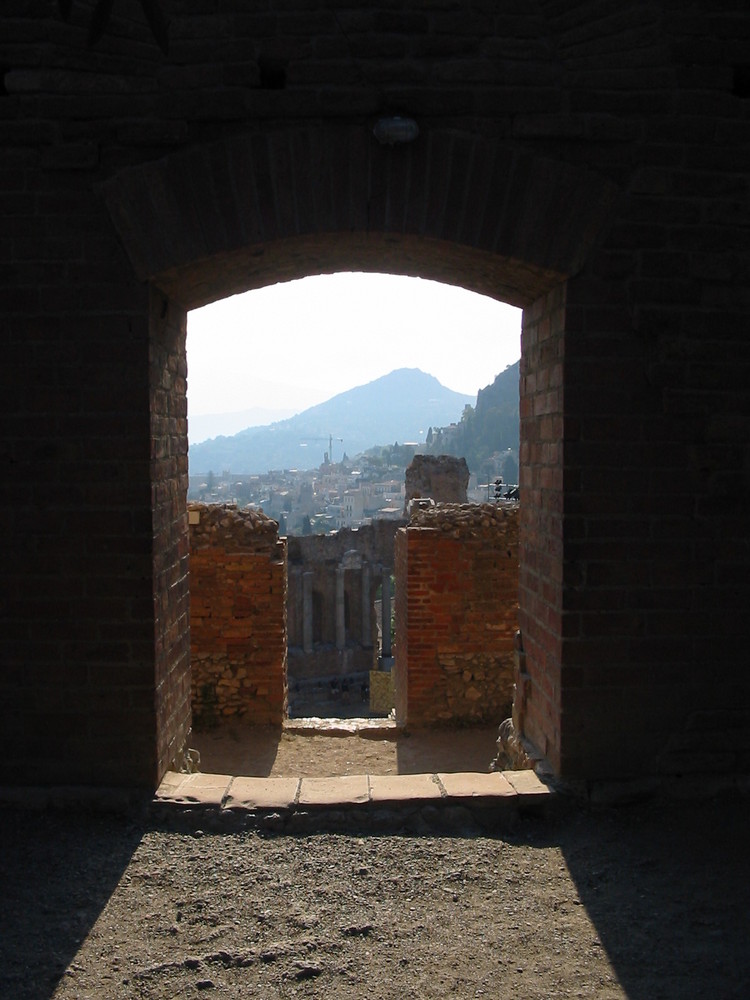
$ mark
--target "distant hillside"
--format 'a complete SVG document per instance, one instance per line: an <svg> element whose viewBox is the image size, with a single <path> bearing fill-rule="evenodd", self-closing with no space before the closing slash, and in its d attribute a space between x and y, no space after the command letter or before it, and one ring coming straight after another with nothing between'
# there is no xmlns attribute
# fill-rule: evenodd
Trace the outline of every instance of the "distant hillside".
<svg viewBox="0 0 750 1000"><path fill-rule="evenodd" d="M244 411L190 415L189 423L189 440L191 445L222 435L231 435L251 426L267 425L274 421L283 420L295 414L299 408L286 408L270 409L262 407L255 407Z"/></svg>
<svg viewBox="0 0 750 1000"><path fill-rule="evenodd" d="M520 430L519 397L520 361L507 368L497 376L492 384L479 391L475 407L466 406L456 427L434 427L428 438L426 451L431 454L450 454L459 457L465 457L471 471L480 472L482 466L492 454L509 450L518 451Z"/></svg>
<svg viewBox="0 0 750 1000"><path fill-rule="evenodd" d="M223 436L191 446L189 452L190 475L228 470L238 474L266 473L269 469L293 468L306 469L319 467L329 446L329 435L333 438L333 461L340 461L344 452L353 457L374 445L408 441L424 441L428 428L458 421L465 406L473 402L473 397L447 389L435 378L417 369L399 369L368 384L354 388L290 418L262 427L251 427L227 437Z"/></svg>

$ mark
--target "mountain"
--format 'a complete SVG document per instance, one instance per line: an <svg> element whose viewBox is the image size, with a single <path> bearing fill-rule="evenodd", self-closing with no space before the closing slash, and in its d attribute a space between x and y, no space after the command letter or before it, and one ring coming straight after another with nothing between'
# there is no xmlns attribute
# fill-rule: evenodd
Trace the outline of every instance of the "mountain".
<svg viewBox="0 0 750 1000"><path fill-rule="evenodd" d="M262 427L250 427L231 436L222 436L191 446L189 452L190 474L196 475L227 470L240 474L264 473L271 469L311 469L320 465L332 439L334 461L340 461L344 452L353 457L374 445L410 441L423 441L429 427L457 421L466 405L473 402L473 397L452 391L420 369L397 369L363 386L356 387L290 418Z"/></svg>
<svg viewBox="0 0 750 1000"><path fill-rule="evenodd" d="M255 407L246 410L230 412L191 415L189 421L189 440L191 445L222 435L231 435L253 425L267 425L274 421L282 420L295 414L299 408L272 409L261 407Z"/></svg>
<svg viewBox="0 0 750 1000"><path fill-rule="evenodd" d="M469 469L478 473L481 467L494 454L511 450L517 453L519 446L520 425L519 414L519 392L520 362L516 362L497 375L492 384L479 391L475 405L465 408L457 427L432 428L432 434L428 435L426 451L430 454L449 454L466 458Z"/></svg>

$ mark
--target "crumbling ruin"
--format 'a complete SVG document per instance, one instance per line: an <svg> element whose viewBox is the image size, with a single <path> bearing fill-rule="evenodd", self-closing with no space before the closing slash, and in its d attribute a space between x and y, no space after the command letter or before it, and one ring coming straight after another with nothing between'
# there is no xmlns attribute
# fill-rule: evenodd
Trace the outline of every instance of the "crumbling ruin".
<svg viewBox="0 0 750 1000"><path fill-rule="evenodd" d="M414 511L407 527L399 531L396 540L396 633L398 638L395 668L396 720L409 727L499 722L511 712L515 679L514 660L514 637L518 627L519 505L507 504L447 504Z"/></svg>
<svg viewBox="0 0 750 1000"><path fill-rule="evenodd" d="M447 455L434 456L417 454L406 469L405 488L405 512L409 511L411 501L420 498L428 498L437 503L467 503L467 491L470 475L465 458L457 458Z"/></svg>
<svg viewBox="0 0 750 1000"><path fill-rule="evenodd" d="M259 511L239 511L231 506L190 503L188 509L190 528L190 592L191 702L195 724L207 726L234 716L246 717L258 724L281 724L287 715L286 678L287 637L285 612L287 584L286 540L278 538L278 524Z"/></svg>

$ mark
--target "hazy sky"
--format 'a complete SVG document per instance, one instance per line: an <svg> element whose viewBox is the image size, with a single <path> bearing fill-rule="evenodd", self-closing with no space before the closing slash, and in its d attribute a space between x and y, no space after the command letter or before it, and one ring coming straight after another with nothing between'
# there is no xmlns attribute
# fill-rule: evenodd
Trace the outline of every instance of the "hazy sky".
<svg viewBox="0 0 750 1000"><path fill-rule="evenodd" d="M220 301L189 313L187 342L189 414L193 415L234 412L255 407L301 410L402 367L421 368L450 389L473 395L519 358L521 311L486 297L432 281L388 275L338 273L279 284Z"/></svg>

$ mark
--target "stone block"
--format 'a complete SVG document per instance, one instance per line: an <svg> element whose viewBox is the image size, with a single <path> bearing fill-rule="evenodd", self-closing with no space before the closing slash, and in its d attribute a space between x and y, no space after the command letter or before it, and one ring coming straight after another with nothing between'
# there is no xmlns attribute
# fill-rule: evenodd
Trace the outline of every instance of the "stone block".
<svg viewBox="0 0 750 1000"><path fill-rule="evenodd" d="M508 780L506 775L499 772L486 774L471 772L457 772L453 773L439 773L437 777L445 792L447 797L451 799L513 799L519 794Z"/></svg>
<svg viewBox="0 0 750 1000"><path fill-rule="evenodd" d="M379 671L370 671L370 709L372 713L380 715L387 716L395 706L394 677L393 672Z"/></svg>
<svg viewBox="0 0 750 1000"><path fill-rule="evenodd" d="M302 778L298 802L300 807L360 805L369 802L369 784L367 775L354 775L329 778Z"/></svg>
<svg viewBox="0 0 750 1000"><path fill-rule="evenodd" d="M252 811L257 809L266 810L288 810L295 805L301 779L295 778L277 778L238 776L233 779L224 803L227 809Z"/></svg>
<svg viewBox="0 0 750 1000"><path fill-rule="evenodd" d="M230 775L196 773L176 776L169 772L164 783L157 788L156 797L157 801L170 801L176 803L217 807L221 807L232 780Z"/></svg>
<svg viewBox="0 0 750 1000"><path fill-rule="evenodd" d="M371 800L374 804L403 802L416 800L421 801L441 798L442 794L439 785L432 774L404 774L402 775L371 775L369 779Z"/></svg>
<svg viewBox="0 0 750 1000"><path fill-rule="evenodd" d="M532 769L515 771L505 771L501 773L523 800L527 802L540 802L548 799L554 794L550 786L540 779Z"/></svg>

